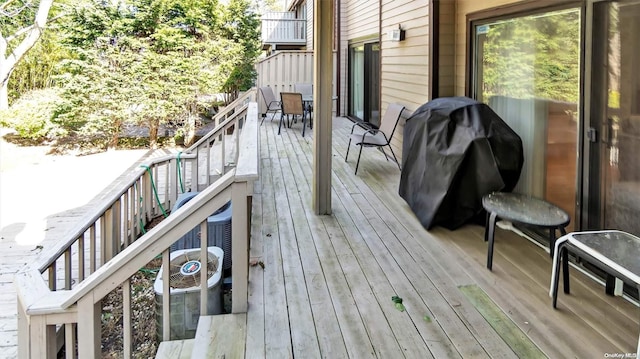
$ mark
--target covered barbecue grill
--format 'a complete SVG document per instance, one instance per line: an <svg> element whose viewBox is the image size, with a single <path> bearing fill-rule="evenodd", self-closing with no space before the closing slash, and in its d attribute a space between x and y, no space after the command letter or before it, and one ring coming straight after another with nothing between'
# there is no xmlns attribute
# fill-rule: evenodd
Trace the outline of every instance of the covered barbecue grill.
<svg viewBox="0 0 640 359"><path fill-rule="evenodd" d="M475 218L482 213L481 197L494 191L511 191L517 183L523 164L523 149L520 137L487 105L465 97L448 97L435 99L419 107L407 121L404 128L402 170L399 191L400 196L405 199L424 227L429 229L437 224L450 229L455 229Z"/></svg>

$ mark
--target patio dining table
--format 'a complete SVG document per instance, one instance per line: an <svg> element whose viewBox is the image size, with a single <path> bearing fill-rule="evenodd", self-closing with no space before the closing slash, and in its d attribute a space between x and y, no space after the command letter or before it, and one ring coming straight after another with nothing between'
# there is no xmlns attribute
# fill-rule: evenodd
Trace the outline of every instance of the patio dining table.
<svg viewBox="0 0 640 359"><path fill-rule="evenodd" d="M310 128L313 128L313 119L312 115L313 109L313 102L314 102L312 94L302 94L303 104L305 111L309 114ZM338 100L338 96L332 96L332 101Z"/></svg>
<svg viewBox="0 0 640 359"><path fill-rule="evenodd" d="M549 294L552 298L552 305L556 309L560 267L562 264L564 293L570 293L569 276L568 251L569 249L576 254L601 268L607 274L606 287L606 294L614 295L614 288L615 278L621 278L627 283L636 285L640 291L640 238L626 232L613 230L574 232L563 236L556 241L555 248L550 289ZM640 358L640 334L635 358Z"/></svg>

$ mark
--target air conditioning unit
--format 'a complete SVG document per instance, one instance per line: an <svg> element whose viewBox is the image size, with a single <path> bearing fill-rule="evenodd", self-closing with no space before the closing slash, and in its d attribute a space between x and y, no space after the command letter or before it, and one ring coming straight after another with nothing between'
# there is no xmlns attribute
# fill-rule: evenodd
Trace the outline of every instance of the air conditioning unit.
<svg viewBox="0 0 640 359"><path fill-rule="evenodd" d="M208 227L207 234L207 245L222 248L225 255L223 266L224 270L230 269L232 265L232 236L231 229L232 207L231 202L228 202L211 215L207 220ZM194 248L200 248L200 227L196 226L176 241L171 247L171 251ZM198 194L198 192L188 192L180 195L177 200L172 210L172 212L178 209Z"/></svg>
<svg viewBox="0 0 640 359"><path fill-rule="evenodd" d="M161 267L155 280L154 284L156 311L156 324L158 340L162 342L163 320L163 295L170 295L170 336L171 340L187 339L194 338L200 313L201 270L205 268L201 260L200 249L176 250L170 254L169 274L170 278L170 293L163 293L163 282L162 278L165 268ZM222 249L215 247L209 247L207 262L207 288L208 292L207 311L206 315L222 314L222 297L221 278L224 253Z"/></svg>

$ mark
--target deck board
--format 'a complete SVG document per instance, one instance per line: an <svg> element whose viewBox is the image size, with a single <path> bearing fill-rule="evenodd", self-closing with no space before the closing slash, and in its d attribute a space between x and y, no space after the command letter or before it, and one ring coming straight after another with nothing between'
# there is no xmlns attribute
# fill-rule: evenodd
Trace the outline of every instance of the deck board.
<svg viewBox="0 0 640 359"><path fill-rule="evenodd" d="M350 124L348 120L337 117L334 121L332 175L332 215L317 216L312 210L313 152L312 130L303 139L300 122L277 134L278 121L265 121L261 128L261 176L254 196L251 253L252 261L263 260L265 267L250 267L246 357L352 358L477 357L512 358L517 356L461 290L461 286L473 285L485 292L490 304L499 309L549 357L602 357L606 353L634 352L637 341L639 308L623 299L606 296L601 285L572 269L572 295L559 295L559 310L553 310L548 293L551 261L546 251L510 231L497 230L493 272L486 269L486 247L481 226L467 225L453 232L436 226L427 232L397 192L400 174L396 165L374 149L364 148L357 177L354 172L358 148L352 148L349 162L344 161ZM398 311L391 300L393 294L403 298L407 311Z"/></svg>

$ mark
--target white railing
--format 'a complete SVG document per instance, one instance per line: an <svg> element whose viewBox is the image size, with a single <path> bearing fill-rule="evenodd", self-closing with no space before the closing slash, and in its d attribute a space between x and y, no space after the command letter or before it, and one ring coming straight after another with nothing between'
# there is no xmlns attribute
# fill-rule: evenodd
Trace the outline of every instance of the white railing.
<svg viewBox="0 0 640 359"><path fill-rule="evenodd" d="M291 44L306 44L306 20L302 19L295 19L295 13L291 12L280 12L278 13L269 13L264 15L261 20L261 33L262 43Z"/></svg>
<svg viewBox="0 0 640 359"><path fill-rule="evenodd" d="M154 160L142 168L112 196L106 199L101 209L69 235L43 263L29 267L17 274L15 280L18 291L18 352L20 358L56 358L60 348L64 347L66 358L100 358L101 344L101 300L118 287L122 288L123 338L123 358L131 358L133 350L132 339L133 318L131 310L132 293L130 278L150 261L161 255L164 268L169 268L169 247L179 238L199 224L202 238L207 238L207 218L226 203L232 200L232 273L233 277L232 312L247 312L247 299L249 222L253 184L258 174L258 114L254 88L243 95L214 118L217 124L211 132L183 153ZM144 227L153 219L163 214L176 200L179 193L189 190L202 192L145 233ZM169 270L163 272L163 340L170 340L170 305ZM202 269L201 314L207 314L207 271ZM206 256L208 242L201 240L201 253ZM229 136L232 140L230 152L226 148Z"/></svg>

